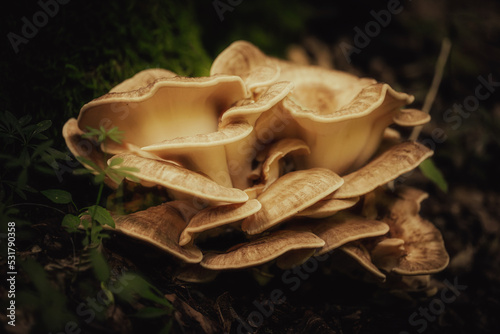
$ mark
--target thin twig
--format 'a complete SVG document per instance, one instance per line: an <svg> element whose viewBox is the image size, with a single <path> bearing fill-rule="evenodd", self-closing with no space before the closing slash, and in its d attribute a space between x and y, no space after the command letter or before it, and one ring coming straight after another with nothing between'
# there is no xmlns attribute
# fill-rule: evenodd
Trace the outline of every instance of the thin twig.
<svg viewBox="0 0 500 334"><path fill-rule="evenodd" d="M451 47L451 41L447 38L443 38L441 49L436 66L435 72L431 86L426 96L422 110L424 112L429 113L438 91L442 78L444 70L449 54ZM408 140L416 140L418 137L423 127L422 125L414 128Z"/></svg>

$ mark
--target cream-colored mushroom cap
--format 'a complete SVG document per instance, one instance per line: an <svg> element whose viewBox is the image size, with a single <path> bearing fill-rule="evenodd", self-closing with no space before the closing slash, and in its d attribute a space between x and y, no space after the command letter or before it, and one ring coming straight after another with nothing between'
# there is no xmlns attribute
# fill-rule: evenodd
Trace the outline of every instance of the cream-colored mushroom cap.
<svg viewBox="0 0 500 334"><path fill-rule="evenodd" d="M372 160L362 168L343 177L345 183L340 189L333 194L333 198L350 198L363 195L409 171L415 168L424 160L433 155L433 151L423 145L416 142L403 142L391 148Z"/></svg>
<svg viewBox="0 0 500 334"><path fill-rule="evenodd" d="M130 78L128 78L112 88L109 92L112 93L125 92L137 90L147 86L153 83L158 79L165 78L172 78L177 76L177 74L168 70L159 68L153 68L140 71Z"/></svg>
<svg viewBox="0 0 500 334"><path fill-rule="evenodd" d="M167 140L147 146L142 147L143 150L153 153L160 157L176 156L177 155L186 154L196 149L223 146L242 139L250 134L252 130L252 126L247 123L240 122L238 123L231 123L220 129L219 131L206 134L199 134L187 137L178 137L173 139Z"/></svg>
<svg viewBox="0 0 500 334"><path fill-rule="evenodd" d="M314 249L324 245L324 241L313 234L309 232L279 230L261 238L237 246L224 253L219 254L215 253L208 253L204 255L201 265L206 268L214 270L233 269L238 269L250 267L262 264L273 260L289 251L301 249Z"/></svg>
<svg viewBox="0 0 500 334"><path fill-rule="evenodd" d="M330 170L321 168L312 168L314 169L302 170L288 173L281 177L273 183L261 194L256 199L262 204L261 210L244 220L242 224L242 229L249 234L258 234L280 223L287 219L323 198L337 189L343 184L343 179Z"/></svg>
<svg viewBox="0 0 500 334"><path fill-rule="evenodd" d="M221 73L229 75L241 75L261 66L277 66L280 70L278 81L288 81L293 83L295 88L281 103L293 120L288 127L294 127L295 137L304 140L310 148L311 154L306 157L302 156L297 157L296 162L301 169L317 167L328 168L339 174L343 174L356 169L363 165L376 152L386 127L395 122L401 125L412 126L425 123L430 117L426 114L415 109L399 110L403 106L412 102L414 98L408 94L397 92L387 84L379 83L372 79L359 78L349 73L312 66L299 65L267 56L252 44L244 41L238 41L233 43L220 54L214 62L211 73ZM284 133L275 133L276 138L283 138ZM257 123L256 131L260 130ZM261 124L266 128L268 124Z"/></svg>
<svg viewBox="0 0 500 334"><path fill-rule="evenodd" d="M223 127L233 122L240 122L244 120L253 126L262 113L269 110L286 97L293 89L293 83L287 82L277 82L269 87L266 91L255 100L243 100L247 103L241 103L243 104L233 106L224 112L220 120L220 126Z"/></svg>
<svg viewBox="0 0 500 334"><path fill-rule="evenodd" d="M218 55L212 64L210 73L211 75L220 74L229 74L233 75L244 76L253 71L255 68L259 68L265 66L275 67L275 65L268 57L252 44L246 41L235 41Z"/></svg>
<svg viewBox="0 0 500 334"><path fill-rule="evenodd" d="M142 240L163 250L188 263L199 263L203 256L200 250L191 245L181 247L178 242L181 231L185 228L186 224L179 212L167 203L156 206L132 214L114 217L116 227L114 228L118 231L134 238Z"/></svg>
<svg viewBox="0 0 500 334"><path fill-rule="evenodd" d="M204 176L181 167L171 162L146 158L130 154L120 154L115 157L123 159L121 166L138 168L139 172L130 172L135 176L141 180L149 182L199 198L214 202L241 203L248 200L248 196L244 191L237 189L224 187Z"/></svg>
<svg viewBox="0 0 500 334"><path fill-rule="evenodd" d="M406 127L423 125L427 123L431 120L430 114L416 109L400 109L393 117L393 121L397 124L401 126L406 126Z"/></svg>
<svg viewBox="0 0 500 334"><path fill-rule="evenodd" d="M141 147L150 145L174 138L216 132L218 123L218 117L235 102L248 97L244 84L240 77L234 76L214 76L197 78L175 77L158 78L147 85L135 90L129 91L112 92L93 100L82 107L78 120L79 127L84 131L87 126L98 128L102 125L114 125L124 132L124 142L129 142Z"/></svg>

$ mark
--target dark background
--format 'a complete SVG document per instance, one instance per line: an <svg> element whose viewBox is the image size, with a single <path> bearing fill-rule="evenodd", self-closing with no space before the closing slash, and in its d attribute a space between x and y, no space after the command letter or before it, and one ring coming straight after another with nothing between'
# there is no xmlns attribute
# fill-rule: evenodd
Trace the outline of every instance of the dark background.
<svg viewBox="0 0 500 334"><path fill-rule="evenodd" d="M450 186L446 194L416 171L406 182L429 192L431 197L422 204L422 215L433 222L442 231L451 260L448 269L433 277L437 287L455 280L468 287L435 318L427 322L426 333L493 333L499 329L500 293L500 201L498 169L500 149L500 107L498 87L468 117L460 117L460 124L443 118L447 110L473 96L482 76L500 82L500 5L494 1L443 1L417 0L400 2L401 11L391 16L389 23L364 46L356 45L357 28L364 31L376 12L387 9L389 1L332 2L328 1L233 1L221 20L212 1L133 1L97 2L73 0L58 6L51 17L15 52L8 38L10 31L22 37L23 17L33 23L33 15L42 9L35 0L4 4L1 12L0 113L8 111L18 117L30 115L34 123L51 119L52 125L45 133L56 150L67 151L60 131L66 120L77 115L81 106L137 72L147 68L162 67L187 76L208 75L211 60L234 40L248 40L273 56L285 57L291 45L305 47L312 62L326 63L335 68L389 83L398 90L415 95L414 108L421 108L432 81L442 41L448 37L452 47L436 99L431 109L432 122L423 129L420 140L431 138L434 129L442 129L447 138L441 143L436 143L434 160ZM142 245L114 237L105 243L112 268L124 266L141 273L164 293L175 296L176 314L172 332L201 332L211 327L216 332L228 330L230 321L237 316L245 318L254 310L253 300L265 300L273 289L286 290L286 302L279 305L257 330L261 333L304 332L337 333L417 333L422 327L409 324L410 315L429 305L436 296L422 299L397 295L328 271L326 267L312 274L297 291L291 292L278 275L262 288L248 272L222 275L213 283L198 286L180 284L171 280L174 263ZM60 162L57 168L36 168L35 164L26 165L25 185L29 186L23 197L15 190L21 176L18 168L10 168L7 161L19 159L20 143L2 139L1 184L2 224L13 217L7 214L8 207L23 208L14 218L27 223L18 235L20 258L33 258L44 266L48 278L65 298L58 309L71 314L85 295L75 284L69 269L57 269L53 266L72 258L70 238L60 226L61 216L41 207L51 203L36 191L52 188L64 189L72 193L74 201L84 206L92 202L98 189L89 178L71 175L68 162ZM161 328L164 320L143 320L131 317L136 305L118 303L113 314L85 325L82 329L89 333L129 332L147 328ZM46 322L36 309L19 313L18 322L27 322L37 332L47 332ZM31 291L36 283L33 277L18 275L19 287ZM340 47L346 43L359 48L348 62ZM98 291L98 282L88 279L89 291ZM234 321L231 331L236 330L238 322Z"/></svg>

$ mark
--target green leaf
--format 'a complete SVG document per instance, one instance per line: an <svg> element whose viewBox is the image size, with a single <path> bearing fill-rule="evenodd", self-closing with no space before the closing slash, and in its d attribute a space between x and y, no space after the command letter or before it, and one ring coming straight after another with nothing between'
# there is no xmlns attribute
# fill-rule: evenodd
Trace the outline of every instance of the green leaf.
<svg viewBox="0 0 500 334"><path fill-rule="evenodd" d="M118 184L122 183L123 177L112 171L108 170L106 173L107 176L113 181Z"/></svg>
<svg viewBox="0 0 500 334"><path fill-rule="evenodd" d="M53 202L59 204L66 204L71 203L72 199L72 195L68 192L63 190L55 189L50 189L46 190L42 190L41 193Z"/></svg>
<svg viewBox="0 0 500 334"><path fill-rule="evenodd" d="M169 301L162 295L160 291L140 276L136 274L130 273L126 273L120 277L119 282L123 282L121 285L123 288L118 294L121 298L130 303L137 296L157 303L166 307L170 310L174 309L173 308Z"/></svg>
<svg viewBox="0 0 500 334"><path fill-rule="evenodd" d="M31 159L28 151L26 150L28 149L23 149L20 153L19 157L19 161L24 168L26 168L30 165L31 161Z"/></svg>
<svg viewBox="0 0 500 334"><path fill-rule="evenodd" d="M429 179L437 185L442 191L446 193L448 190L448 185L441 171L436 167L434 163L431 159L427 159L421 163L419 167L423 174Z"/></svg>
<svg viewBox="0 0 500 334"><path fill-rule="evenodd" d="M32 154L32 158L42 154L43 153L53 144L53 140L48 140L46 141L41 143L37 145L36 146L36 147Z"/></svg>
<svg viewBox="0 0 500 334"><path fill-rule="evenodd" d="M32 119L32 118L29 114L27 115L26 115L22 117L18 120L18 123L22 126L24 126L28 124Z"/></svg>
<svg viewBox="0 0 500 334"><path fill-rule="evenodd" d="M11 129L14 128L18 128L18 121L14 115L10 112L9 111L5 111L4 113L4 117L1 118L5 120L5 124L9 126Z"/></svg>
<svg viewBox="0 0 500 334"><path fill-rule="evenodd" d="M17 183L17 187L22 189L23 188L26 186L28 178L27 169L25 168L23 168L20 173L18 177Z"/></svg>
<svg viewBox="0 0 500 334"><path fill-rule="evenodd" d="M110 277L110 271L109 266L102 253L95 248L91 248L93 249L90 249L90 260L92 264L93 269L97 279L102 282L106 282Z"/></svg>
<svg viewBox="0 0 500 334"><path fill-rule="evenodd" d="M118 130L118 127L114 127L107 132L107 136L112 140L119 144L121 144L122 140L124 136L124 131L122 131Z"/></svg>
<svg viewBox="0 0 500 334"><path fill-rule="evenodd" d="M33 133L33 135L39 133L40 133L50 128L52 124L52 121L50 120L45 120L36 124L36 128Z"/></svg>
<svg viewBox="0 0 500 334"><path fill-rule="evenodd" d="M112 158L114 159L110 160L109 165L111 167L117 166L118 165L122 163L123 162L123 158Z"/></svg>
<svg viewBox="0 0 500 334"><path fill-rule="evenodd" d="M84 165L86 165L93 169L95 171L99 173L104 173L103 169L98 166L97 164L90 160L81 156L77 156L76 159L81 163Z"/></svg>
<svg viewBox="0 0 500 334"><path fill-rule="evenodd" d="M114 296L112 292L109 289L106 282L108 281L101 281L101 288L104 293L106 296L109 302L105 304L114 303L115 301Z"/></svg>
<svg viewBox="0 0 500 334"><path fill-rule="evenodd" d="M82 219L81 222L82 225L85 230L87 230L88 229L90 225L90 221L87 219Z"/></svg>
<svg viewBox="0 0 500 334"><path fill-rule="evenodd" d="M73 174L75 175L79 175L92 174L92 171L84 168L81 168L73 170Z"/></svg>
<svg viewBox="0 0 500 334"><path fill-rule="evenodd" d="M139 172L140 170L139 168L133 167L122 166L117 169L118 171L133 172Z"/></svg>
<svg viewBox="0 0 500 334"><path fill-rule="evenodd" d="M51 155L54 159L67 160L68 160L70 159L69 155L65 153L51 147L50 147L46 149L46 152Z"/></svg>
<svg viewBox="0 0 500 334"><path fill-rule="evenodd" d="M83 134L82 133L82 138L90 139L91 138L97 136L99 136L100 133L99 130L92 128L89 126L87 126L87 132Z"/></svg>
<svg viewBox="0 0 500 334"><path fill-rule="evenodd" d="M42 173L53 176L56 170L56 167L54 166L51 167L53 168L50 168L38 165L36 165L35 164L34 169Z"/></svg>
<svg viewBox="0 0 500 334"><path fill-rule="evenodd" d="M94 179L94 182L97 184L99 184L103 182L105 178L105 175L103 174L97 174Z"/></svg>
<svg viewBox="0 0 500 334"><path fill-rule="evenodd" d="M34 135L33 134L32 138L40 140L48 140L49 138L43 134L39 133L38 133Z"/></svg>
<svg viewBox="0 0 500 334"><path fill-rule="evenodd" d="M45 152L42 152L41 155L42 160L48 165L52 167L58 168L57 167L57 163L53 156Z"/></svg>
<svg viewBox="0 0 500 334"><path fill-rule="evenodd" d="M70 233L76 232L80 223L80 219L78 217L71 214L66 214L63 219L62 224L62 226L66 228Z"/></svg>
<svg viewBox="0 0 500 334"><path fill-rule="evenodd" d="M13 189L15 193L19 196L24 200L27 200L27 197L25 193L20 189L16 187L16 188Z"/></svg>
<svg viewBox="0 0 500 334"><path fill-rule="evenodd" d="M167 310L159 308L153 307L145 307L141 309L133 316L140 318L144 318L147 319L160 317L166 315L170 315L168 314L172 313Z"/></svg>
<svg viewBox="0 0 500 334"><path fill-rule="evenodd" d="M88 208L89 215L100 224L103 225L108 225L113 228L115 228L115 223L111 215L106 209L102 207L97 205L94 205Z"/></svg>

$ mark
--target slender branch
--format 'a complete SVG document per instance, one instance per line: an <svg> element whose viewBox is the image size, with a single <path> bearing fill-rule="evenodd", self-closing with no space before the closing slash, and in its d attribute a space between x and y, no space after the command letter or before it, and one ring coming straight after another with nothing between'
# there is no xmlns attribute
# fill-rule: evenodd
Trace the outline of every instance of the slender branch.
<svg viewBox="0 0 500 334"><path fill-rule="evenodd" d="M444 70L449 54L451 48L451 44L450 39L446 38L442 40L441 50L437 62L435 71L432 83L428 93L427 93L422 110L424 112L429 113L438 91L442 78ZM408 140L416 140L418 137L423 127L422 125L414 128Z"/></svg>

